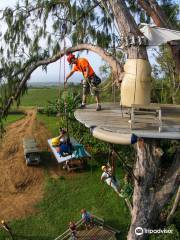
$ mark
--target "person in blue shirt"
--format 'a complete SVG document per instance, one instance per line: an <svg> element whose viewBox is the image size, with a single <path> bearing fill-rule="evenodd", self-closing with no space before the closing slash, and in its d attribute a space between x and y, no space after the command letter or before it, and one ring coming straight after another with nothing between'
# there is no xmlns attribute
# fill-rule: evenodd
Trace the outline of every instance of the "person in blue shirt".
<svg viewBox="0 0 180 240"><path fill-rule="evenodd" d="M88 212L87 213L86 209L82 209L81 212L82 219L84 224L87 230L88 228L93 226L93 219L92 215Z"/></svg>
<svg viewBox="0 0 180 240"><path fill-rule="evenodd" d="M60 128L59 143L60 141L58 148L57 146L56 151L61 155L59 156L63 156L70 155L72 151L72 145L68 136L68 134L66 130L62 128Z"/></svg>

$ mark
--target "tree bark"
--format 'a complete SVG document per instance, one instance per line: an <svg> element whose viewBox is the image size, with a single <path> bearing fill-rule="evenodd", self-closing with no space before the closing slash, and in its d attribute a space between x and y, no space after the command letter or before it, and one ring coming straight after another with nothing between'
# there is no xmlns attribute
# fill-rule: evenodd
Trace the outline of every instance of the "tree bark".
<svg viewBox="0 0 180 240"><path fill-rule="evenodd" d="M173 195L176 190L178 186L178 174L180 166L179 159L179 152L177 152L175 159L172 164L167 174L164 179L163 183L161 182L161 178L158 177L159 173L160 158L155 154L156 144L155 140L150 140L141 143L137 143L137 159L134 171L135 177L139 178L139 182L135 181L133 198L133 202L132 219L130 229L128 235L128 240L143 240L147 238L148 234L143 233L142 235L137 235L135 232L138 227L142 228L141 232L146 230L144 229L153 229L157 222L160 214L163 208L168 202ZM159 189L158 189L157 185L160 185Z"/></svg>
<svg viewBox="0 0 180 240"><path fill-rule="evenodd" d="M134 19L130 13L129 9L128 9L126 4L125 1L119 0L109 0L110 5L117 23L119 30L123 36L133 37L133 36L137 37L138 36L143 36L143 35L139 29ZM127 49L128 58L135 59L143 59L148 60L147 51L146 52L146 47L142 46L134 46L132 45L127 48Z"/></svg>
<svg viewBox="0 0 180 240"><path fill-rule="evenodd" d="M158 174L158 170L160 159L153 154L155 149L156 145L155 141L149 139L146 143L142 142L143 143L137 143L137 159L136 164L134 170L134 175L139 179L138 183L136 180L134 185L133 204L132 217L130 229L128 235L128 240L139 240L147 238L144 234L140 235L135 235L135 229L138 227L144 228L148 228L151 226L152 210L152 202L154 201L155 189L154 191L155 184L157 180Z"/></svg>

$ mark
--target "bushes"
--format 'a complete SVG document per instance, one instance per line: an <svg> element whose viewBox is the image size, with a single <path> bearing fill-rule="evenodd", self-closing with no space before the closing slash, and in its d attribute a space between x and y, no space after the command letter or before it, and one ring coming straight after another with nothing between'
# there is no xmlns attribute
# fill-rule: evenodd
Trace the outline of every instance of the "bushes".
<svg viewBox="0 0 180 240"><path fill-rule="evenodd" d="M65 110L65 101L66 103L66 110L69 115L72 115L74 111L75 108L77 108L81 101L80 94L77 94L73 92L67 93L65 91L62 95L62 97L53 101L48 101L48 105L45 106L44 109L41 109L41 113L47 114L48 116L53 115L55 115L59 113L62 114L64 114Z"/></svg>
<svg viewBox="0 0 180 240"><path fill-rule="evenodd" d="M179 240L180 238L179 232L178 231L175 226L176 225L171 225L167 227L166 230L172 230L172 234L170 233L158 234L154 234L150 236L150 240Z"/></svg>

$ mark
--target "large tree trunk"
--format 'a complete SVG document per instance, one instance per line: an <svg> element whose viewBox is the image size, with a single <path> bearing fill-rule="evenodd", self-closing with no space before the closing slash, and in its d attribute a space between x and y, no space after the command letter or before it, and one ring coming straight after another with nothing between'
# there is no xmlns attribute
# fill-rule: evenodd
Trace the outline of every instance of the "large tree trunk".
<svg viewBox="0 0 180 240"><path fill-rule="evenodd" d="M144 143L143 141L137 143L137 159L136 164L134 168L134 172L135 176L139 179L139 182L135 181L133 199L133 204L132 219L130 229L128 235L128 240L145 240L149 235L145 233L145 229L154 229L157 222L162 209L172 196L176 190L178 186L178 182L179 160L179 153L177 153L176 157L171 167L168 172L167 176L164 177L164 181L162 176L160 177L159 169L160 163L160 157L157 153L156 149L156 144L155 140L148 140Z"/></svg>
<svg viewBox="0 0 180 240"><path fill-rule="evenodd" d="M119 0L110 0L109 2L114 15L116 19L116 20L119 30L120 33L121 31L121 35L130 37L135 36L135 37L142 36L144 36L143 35L139 29L135 21L126 5L125 1ZM127 48L128 59L143 59L148 60L147 51L146 52L146 47L142 46L134 46L132 45Z"/></svg>
<svg viewBox="0 0 180 240"><path fill-rule="evenodd" d="M143 235L135 235L135 231L137 227L144 228L150 228L152 221L152 210L151 208L154 197L154 188L158 175L159 159L152 154L155 148L155 142L150 140L145 143L143 142L137 144L137 159L134 172L135 176L139 179L139 182L135 181L133 199L133 207L131 224L130 229L128 235L128 240L140 239L144 239L146 237Z"/></svg>
<svg viewBox="0 0 180 240"><path fill-rule="evenodd" d="M126 47L125 45L123 50L127 52L127 60L124 67L125 72L124 75L121 87L121 93L120 104L124 106L129 107L133 104L139 104L146 105L150 104L151 86L151 68L149 63L147 54L146 47L142 45L139 45L135 40L133 44L133 39L137 39L139 37L143 36L138 27L135 21L126 5L125 1L119 0L110 0L109 3L115 17L119 30L124 37L123 39L129 39L130 44Z"/></svg>

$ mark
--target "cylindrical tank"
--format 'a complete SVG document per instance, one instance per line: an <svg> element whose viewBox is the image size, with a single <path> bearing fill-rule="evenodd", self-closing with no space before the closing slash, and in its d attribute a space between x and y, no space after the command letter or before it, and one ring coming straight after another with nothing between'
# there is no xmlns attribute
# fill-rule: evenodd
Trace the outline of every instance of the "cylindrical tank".
<svg viewBox="0 0 180 240"><path fill-rule="evenodd" d="M151 88L151 67L148 61L147 60L139 59L128 59L125 64L124 67L125 74L123 80L121 87L121 105L129 107L133 104L139 104L146 105L150 104Z"/></svg>

